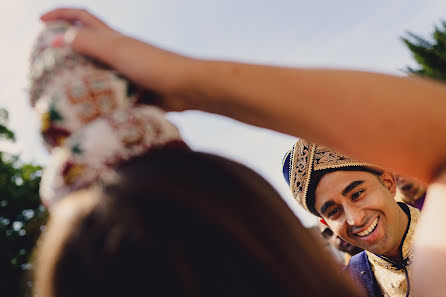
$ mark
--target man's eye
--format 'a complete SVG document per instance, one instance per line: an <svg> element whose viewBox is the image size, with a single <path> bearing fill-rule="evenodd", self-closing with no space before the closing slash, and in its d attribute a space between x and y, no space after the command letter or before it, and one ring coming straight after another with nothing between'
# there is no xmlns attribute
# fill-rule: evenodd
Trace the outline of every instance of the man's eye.
<svg viewBox="0 0 446 297"><path fill-rule="evenodd" d="M358 198L365 190L361 190L359 191L358 191L352 194L352 200L354 200Z"/></svg>
<svg viewBox="0 0 446 297"><path fill-rule="evenodd" d="M330 218L337 214L340 210L339 206L338 208L335 208L331 210L327 213L327 217Z"/></svg>

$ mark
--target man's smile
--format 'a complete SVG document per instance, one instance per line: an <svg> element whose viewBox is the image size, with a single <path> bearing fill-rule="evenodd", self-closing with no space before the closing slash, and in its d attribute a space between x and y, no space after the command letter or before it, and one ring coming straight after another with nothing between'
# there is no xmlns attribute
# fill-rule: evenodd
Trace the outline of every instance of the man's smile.
<svg viewBox="0 0 446 297"><path fill-rule="evenodd" d="M375 230L378 224L379 220L379 216L378 216L367 226L363 228L362 227L362 231L357 231L353 233L354 236L361 237L361 238L366 237L372 234Z"/></svg>

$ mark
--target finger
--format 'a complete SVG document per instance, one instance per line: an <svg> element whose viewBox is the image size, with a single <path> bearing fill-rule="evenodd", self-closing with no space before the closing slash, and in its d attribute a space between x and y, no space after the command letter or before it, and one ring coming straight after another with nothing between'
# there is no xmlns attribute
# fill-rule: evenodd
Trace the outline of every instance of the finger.
<svg viewBox="0 0 446 297"><path fill-rule="evenodd" d="M111 59L111 55L110 48L112 48L118 37L119 39L120 34L113 31L95 30L90 28L84 27L70 27L64 35L64 43L70 45L73 50L77 52L91 57L96 58L109 65Z"/></svg>
<svg viewBox="0 0 446 297"><path fill-rule="evenodd" d="M71 23L79 22L84 26L93 28L110 29L108 25L107 25L101 20L84 9L64 8L60 8L47 12L39 18L44 22L54 21L58 20L62 20L67 21Z"/></svg>
<svg viewBox="0 0 446 297"><path fill-rule="evenodd" d="M70 45L73 50L79 53L96 59L113 69L127 76L127 78L142 86L147 85L144 80L145 76L136 69L132 68L133 63L128 60L127 55L121 54L128 51L123 50L111 51L110 48L123 47L129 47L129 42L133 42L133 50L139 46L136 52L141 51L141 47L143 43L127 37L115 31L103 31L80 27L72 27L64 34L63 38L65 44ZM155 91L146 90L140 94L140 101L149 104L157 105L163 108L179 111L184 109L179 108L175 109L171 107L167 107L159 94Z"/></svg>

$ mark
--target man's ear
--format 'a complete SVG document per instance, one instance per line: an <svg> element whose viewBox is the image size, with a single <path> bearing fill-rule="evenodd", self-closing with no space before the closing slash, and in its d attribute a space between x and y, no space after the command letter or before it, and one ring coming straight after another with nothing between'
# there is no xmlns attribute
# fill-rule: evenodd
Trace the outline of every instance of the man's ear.
<svg viewBox="0 0 446 297"><path fill-rule="evenodd" d="M396 180L394 174L388 171L384 171L379 177L383 185L395 196L397 187Z"/></svg>

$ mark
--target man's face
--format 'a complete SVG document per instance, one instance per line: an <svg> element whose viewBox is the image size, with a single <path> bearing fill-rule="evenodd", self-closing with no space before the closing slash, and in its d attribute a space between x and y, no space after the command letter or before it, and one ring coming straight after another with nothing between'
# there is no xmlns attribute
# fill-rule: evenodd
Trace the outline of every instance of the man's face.
<svg viewBox="0 0 446 297"><path fill-rule="evenodd" d="M407 226L407 217L394 200L396 185L393 175L386 171L380 176L364 171L334 171L322 177L315 191L315 208L320 213L332 230L336 234L351 244L374 253L394 257L398 255L399 246Z"/></svg>
<svg viewBox="0 0 446 297"><path fill-rule="evenodd" d="M322 237L324 238L333 246L338 250L349 254L353 256L354 255L362 251L362 249L352 245L341 238L330 229L327 225L320 223L319 222L319 226L321 233Z"/></svg>

